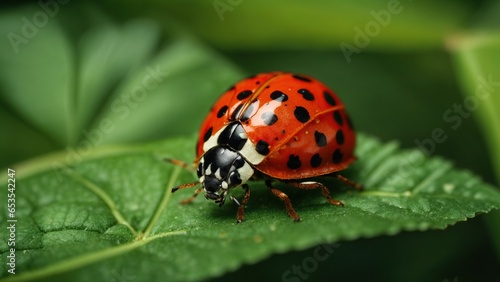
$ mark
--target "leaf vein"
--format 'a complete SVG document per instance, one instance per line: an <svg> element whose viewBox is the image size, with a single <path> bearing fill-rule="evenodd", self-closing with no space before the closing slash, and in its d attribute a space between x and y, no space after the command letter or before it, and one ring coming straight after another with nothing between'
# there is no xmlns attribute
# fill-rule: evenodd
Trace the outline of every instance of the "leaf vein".
<svg viewBox="0 0 500 282"><path fill-rule="evenodd" d="M173 169L173 171L169 180L166 185L162 199L159 203L145 229L142 235L140 235L144 238L147 238L151 232L156 223L159 219L163 211L168 203L170 199L172 194L170 190L173 187L179 176L181 168L177 166Z"/></svg>
<svg viewBox="0 0 500 282"><path fill-rule="evenodd" d="M103 189L87 178L68 167L64 167L64 172L70 177L75 180L79 182L85 187L98 196L108 207L112 213L118 223L123 225L127 227L134 236L137 236L137 232L125 218L121 213L113 200Z"/></svg>
<svg viewBox="0 0 500 282"><path fill-rule="evenodd" d="M451 169L451 165L447 163L446 163L437 168L431 173L429 174L418 183L417 183L411 191L413 195L414 194L420 193L426 187L435 180L442 176L448 171Z"/></svg>
<svg viewBox="0 0 500 282"><path fill-rule="evenodd" d="M83 266L92 264L130 251L147 244L157 239L178 235L187 235L187 230L178 230L176 231L164 232L150 237L146 239L139 240L98 251L85 254L72 258L64 260L58 263L50 265L46 267L32 271L25 272L21 274L9 277L2 281L25 281L38 279L59 273L65 272L80 268Z"/></svg>

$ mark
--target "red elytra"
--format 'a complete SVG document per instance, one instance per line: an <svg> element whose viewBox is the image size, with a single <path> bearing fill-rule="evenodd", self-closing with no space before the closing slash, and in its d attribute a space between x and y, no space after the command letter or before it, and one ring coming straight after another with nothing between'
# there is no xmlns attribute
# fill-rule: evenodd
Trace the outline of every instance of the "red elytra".
<svg viewBox="0 0 500 282"><path fill-rule="evenodd" d="M231 200L239 205L237 223L244 219L244 207L249 197L248 180L265 180L272 193L284 201L289 215L296 221L301 220L285 193L271 186L271 180L281 180L292 186L303 189L322 189L323 195L333 205L344 205L339 201L330 198L327 188L322 184L308 178L332 174L348 167L355 159L353 154L356 138L351 122L340 99L325 85L312 77L281 72L259 74L236 83L217 100L201 127L196 151L197 157L195 162L199 181L174 187L172 192L202 184L192 197L182 202L189 203L204 189L206 199L215 200L221 207L231 187L243 186L246 192L242 203L230 196ZM356 188L362 187L337 174L339 179Z"/></svg>

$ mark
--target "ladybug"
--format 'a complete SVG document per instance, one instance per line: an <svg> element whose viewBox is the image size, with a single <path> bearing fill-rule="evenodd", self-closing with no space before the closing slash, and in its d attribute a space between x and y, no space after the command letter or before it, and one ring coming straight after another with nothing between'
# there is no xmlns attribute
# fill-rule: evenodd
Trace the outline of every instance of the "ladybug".
<svg viewBox="0 0 500 282"><path fill-rule="evenodd" d="M335 173L347 168L355 159L353 153L356 139L352 124L339 98L325 85L312 77L283 72L271 72L258 74L240 81L228 89L214 105L201 126L196 151L197 157L194 163L199 181L173 187L172 192L201 184L202 188L197 189L193 196L180 203L191 203L203 190L207 199L214 200L219 206L223 205L230 189L241 186L246 191L241 203L230 194L229 199L239 206L237 216L238 223L244 220L244 207L250 198L249 180L264 180L272 193L283 201L289 215L296 221L301 221L287 195L273 186L272 182L277 180L301 189L321 189L323 195L332 205L343 206L342 202L331 198L325 184L309 179L318 176L331 175L360 190L361 186ZM178 160L171 162L183 165Z"/></svg>

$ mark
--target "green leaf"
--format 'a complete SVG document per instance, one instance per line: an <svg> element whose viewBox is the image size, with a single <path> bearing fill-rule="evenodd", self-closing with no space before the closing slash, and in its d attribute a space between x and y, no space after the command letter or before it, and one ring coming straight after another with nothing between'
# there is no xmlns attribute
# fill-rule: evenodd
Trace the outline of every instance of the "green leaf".
<svg viewBox="0 0 500 282"><path fill-rule="evenodd" d="M73 76L75 69L74 54L69 41L64 35L61 26L54 21L50 21L47 25L35 25L32 19L25 15L33 15L38 11L34 6L11 13L3 12L0 18L0 33L3 37L0 41L0 84L2 97L21 117L52 138L63 144L70 142L71 125L74 120L71 114L71 91L74 86Z"/></svg>
<svg viewBox="0 0 500 282"><path fill-rule="evenodd" d="M119 3L134 14L142 12L155 16L160 22L166 12L181 20L204 39L221 48L231 50L269 50L324 49L341 48L340 43L350 44L352 48L343 46L358 53L366 49L386 52L392 50L427 50L431 48L441 49L443 40L450 30L455 30L470 13L470 6L464 5L463 1L389 1L385 0L345 1L318 0L314 1L283 0L273 1L273 5L266 1L261 0L247 1L227 1L223 0L207 1L182 1L178 0L168 1L149 0L147 7L153 6L158 8L156 13L150 9L145 10L143 2L127 1ZM115 9L116 1L108 0L110 9Z"/></svg>
<svg viewBox="0 0 500 282"><path fill-rule="evenodd" d="M80 40L78 48L82 65L78 74L79 88L76 92L76 100L79 128L83 128L89 124L93 116L99 110L99 106L102 105L109 93L122 77L141 65L153 53L160 38L160 33L157 26L151 22L142 20L136 20L126 23L123 27L119 27L109 24L102 25L94 28L84 34Z"/></svg>
<svg viewBox="0 0 500 282"><path fill-rule="evenodd" d="M243 76L240 70L185 32L173 21L166 29L147 19L132 19L119 25L108 19L90 4L79 3L67 10L61 9L57 17L52 17L43 25L36 21L35 15L41 15L40 7L30 5L26 8L3 11L0 16L0 67L0 96L3 108L8 109L17 119L17 123L25 122L31 130L30 136L42 133L44 138L30 140L33 147L46 143L46 139L70 151L86 148L78 152L84 155L101 144L117 143L149 140L176 134L189 133L200 124L203 114L208 111L212 101L229 85ZM29 133L14 129L9 140L1 145L4 150L23 151L22 143L9 141L21 139ZM82 15L87 20L75 25L74 18ZM186 108L192 113L187 115Z"/></svg>
<svg viewBox="0 0 500 282"><path fill-rule="evenodd" d="M195 139L191 138L179 138L151 144L116 147L100 147L82 161L77 161L63 152L13 166L16 171L16 274L8 277L5 281L59 280L84 281L113 281L118 280L157 281L167 278L175 281L198 280L219 275L245 264L254 263L276 253L305 249L314 245L375 236L396 234L402 231L440 229L500 207L500 193L471 173L453 168L451 163L438 157L427 158L419 150L400 150L396 143L382 144L374 138L359 134L359 141L356 154L360 159L345 172L346 176L365 185L366 189L361 192L348 190L341 184L325 178L334 198L345 201L346 207L338 207L328 204L319 191L301 191L278 184L289 196L303 221L295 224L287 215L283 205L260 181L251 183L251 197L246 209L246 220L240 224L235 223L236 207L229 202L221 208L200 197L191 205L180 205L178 201L191 195L192 191L182 190L173 195L170 190L174 185L195 181L194 175L161 160L166 156L188 161L193 159ZM6 258L8 251L6 232L2 232L0 270L2 276L8 276ZM7 170L3 171L0 181L6 187ZM242 188L231 192L237 197L242 197ZM6 213L1 213L0 220L5 223ZM0 209L5 210L6 201L1 201Z"/></svg>
<svg viewBox="0 0 500 282"><path fill-rule="evenodd" d="M477 117L488 142L491 157L497 172L500 171L500 135L500 92L500 32L492 33L474 33L455 37L450 40L450 49L452 50L457 67L457 74L463 90L464 99L462 104L466 113ZM500 173L498 177L500 182Z"/></svg>
<svg viewBox="0 0 500 282"><path fill-rule="evenodd" d="M478 121L486 140L490 154L490 161L492 162L498 183L500 183L500 133L500 34L497 24L495 29L489 30L484 27L485 23L492 23L497 21L497 17L488 16L481 17L482 21L481 23L482 29L475 29L464 34L456 35L449 40L449 47L455 61L458 79L462 88L462 92L464 99L462 104L464 108L465 114L474 116ZM496 248L497 256L500 257L500 212L491 213L487 218L488 225ZM500 4L497 4L487 11L500 11Z"/></svg>

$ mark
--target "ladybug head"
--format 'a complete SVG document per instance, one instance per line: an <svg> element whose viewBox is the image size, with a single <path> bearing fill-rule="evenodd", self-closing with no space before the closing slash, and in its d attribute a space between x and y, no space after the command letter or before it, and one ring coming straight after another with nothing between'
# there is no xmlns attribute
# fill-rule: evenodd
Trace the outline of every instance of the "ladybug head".
<svg viewBox="0 0 500 282"><path fill-rule="evenodd" d="M205 197L208 199L213 200L221 206L224 204L225 198L230 188L233 188L239 186L247 181L254 173L253 169L239 153L229 148L222 146L215 146L207 151L200 160L197 170L197 173L199 180L205 191Z"/></svg>

